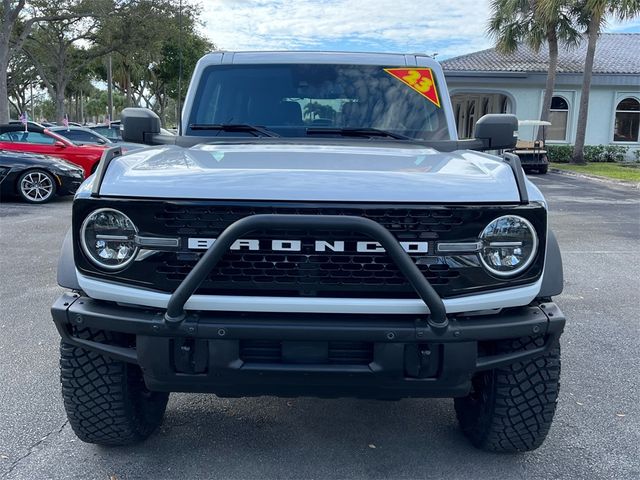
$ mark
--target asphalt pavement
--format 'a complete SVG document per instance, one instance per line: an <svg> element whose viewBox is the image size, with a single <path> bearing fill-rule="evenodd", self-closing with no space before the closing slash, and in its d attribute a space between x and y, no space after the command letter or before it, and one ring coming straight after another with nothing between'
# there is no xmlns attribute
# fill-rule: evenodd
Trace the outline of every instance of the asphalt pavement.
<svg viewBox="0 0 640 480"><path fill-rule="evenodd" d="M565 293L555 299L569 320L562 342L563 354L561 394L556 417L547 441L536 452L514 455L487 454L471 447L458 429L451 399L383 401L260 398L246 399L219 399L212 395L172 394L161 430L141 445L124 448L103 448L78 441L65 419L58 378L58 335L50 318L49 307L61 290L56 284L55 272L59 248L70 222L71 200L62 198L41 207L3 201L0 209L0 479L160 479L225 478L244 479L292 478L585 479L640 479L640 189L555 174L531 177L545 194L552 210L550 222L558 237L565 261Z"/></svg>

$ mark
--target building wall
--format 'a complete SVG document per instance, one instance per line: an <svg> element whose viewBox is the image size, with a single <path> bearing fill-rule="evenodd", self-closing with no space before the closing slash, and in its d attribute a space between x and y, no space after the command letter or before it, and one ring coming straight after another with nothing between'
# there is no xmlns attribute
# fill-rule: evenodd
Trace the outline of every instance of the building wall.
<svg viewBox="0 0 640 480"><path fill-rule="evenodd" d="M446 77L450 95L473 93L501 93L512 98L512 111L520 120L539 119L544 93L544 76L539 76L535 80L525 75L515 78L464 77L455 75ZM627 159L635 158L632 151L640 148L640 142L622 143L612 141L615 121L615 110L619 101L630 96L640 100L640 77L637 84L615 85L592 85L589 104L589 116L587 124L586 145L625 145L630 147ZM567 133L565 141L551 141L547 143L574 144L581 92L580 85L558 81L554 95L559 95L566 99L569 105L567 125ZM526 138L535 135L531 127L521 127L520 136Z"/></svg>

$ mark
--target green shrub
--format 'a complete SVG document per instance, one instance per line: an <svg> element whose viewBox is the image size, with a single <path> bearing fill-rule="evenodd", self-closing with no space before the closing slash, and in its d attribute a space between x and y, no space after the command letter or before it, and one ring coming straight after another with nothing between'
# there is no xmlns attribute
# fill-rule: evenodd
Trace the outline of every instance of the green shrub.
<svg viewBox="0 0 640 480"><path fill-rule="evenodd" d="M597 162L623 162L629 147L617 145L591 145L584 147L584 155L585 161L590 163ZM573 151L573 145L547 145L548 157L551 162L560 163L570 163ZM640 154L636 152L636 158L640 161Z"/></svg>
<svg viewBox="0 0 640 480"><path fill-rule="evenodd" d="M585 146L584 152L585 160L588 162L623 162L629 147L617 145L596 145L594 146Z"/></svg>
<svg viewBox="0 0 640 480"><path fill-rule="evenodd" d="M548 158L551 162L560 163L569 163L571 159L573 148L573 146L569 145L547 145Z"/></svg>

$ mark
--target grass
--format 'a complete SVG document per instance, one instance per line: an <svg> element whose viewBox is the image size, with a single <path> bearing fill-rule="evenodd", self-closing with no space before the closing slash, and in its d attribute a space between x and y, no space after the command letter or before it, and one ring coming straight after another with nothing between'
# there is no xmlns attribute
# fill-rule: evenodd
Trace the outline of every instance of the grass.
<svg viewBox="0 0 640 480"><path fill-rule="evenodd" d="M589 163L585 165L577 165L562 163L551 163L550 166L557 169L571 171L578 173L583 173L589 175L594 175L612 179L633 182L640 182L640 164L634 164L602 163Z"/></svg>

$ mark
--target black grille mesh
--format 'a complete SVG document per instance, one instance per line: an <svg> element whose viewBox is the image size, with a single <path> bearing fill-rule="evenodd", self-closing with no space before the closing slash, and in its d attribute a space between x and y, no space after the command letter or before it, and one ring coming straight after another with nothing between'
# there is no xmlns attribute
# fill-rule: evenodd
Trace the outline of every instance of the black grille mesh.
<svg viewBox="0 0 640 480"><path fill-rule="evenodd" d="M244 217L257 214L345 215L366 217L377 222L389 230L402 240L436 239L439 234L450 231L457 226L477 221L480 214L479 210L415 209L400 208L382 209L316 208L221 206L188 206L169 204L162 210L154 215L155 220L161 223L167 235L182 235L217 236L230 224ZM275 238L281 238L282 234L299 235L299 231L294 232L281 230L268 232ZM338 235L333 231L314 233L314 237ZM340 232L339 237L343 237L344 233Z"/></svg>
<svg viewBox="0 0 640 480"><path fill-rule="evenodd" d="M342 365L366 365L373 361L373 343L369 342L327 341L327 355L325 360L319 363ZM239 343L239 356L242 361L249 363L287 363L283 358L283 342L276 340L241 340Z"/></svg>
<svg viewBox="0 0 640 480"><path fill-rule="evenodd" d="M539 256L525 273L514 279L504 279L491 276L480 264L476 254L437 255L435 250L437 242L475 242L484 227L492 220L502 215L516 213L532 222L540 235L540 252L544 252L546 217L543 207L535 204L524 206L478 205L470 206L389 205L352 204L347 206L321 203L269 204L262 202L200 202L129 200L118 202L111 200L74 201L74 230L78 230L87 213L102 206L117 208L126 213L136 225L143 236L179 237L182 245L178 251L164 251L135 262L121 272L111 273L102 272L85 259L80 248L75 248L76 262L80 271L114 281L172 293L200 259L204 250L189 250L188 238L217 238L224 229L239 219L256 214L319 215L345 215L369 218L387 228L399 241L428 243L428 254L410 254L418 267L440 295L447 297L530 283L540 276L544 257ZM260 241L260 251L229 250L196 292L200 294L335 297L416 298L415 292L385 253L357 253L355 242L372 240L356 232L267 229L249 234L243 237ZM301 250L293 252L279 252L271 250L271 240L301 240ZM319 252L314 248L317 240L331 241L345 240L345 252Z"/></svg>

